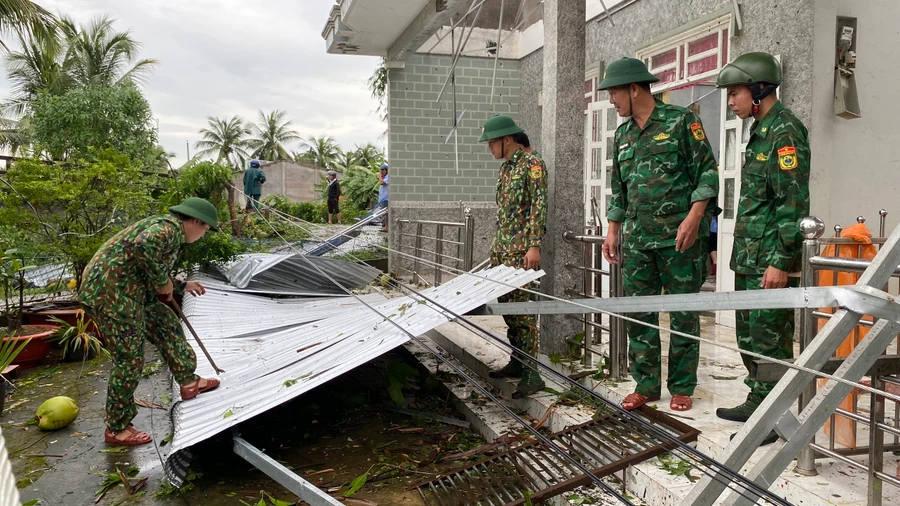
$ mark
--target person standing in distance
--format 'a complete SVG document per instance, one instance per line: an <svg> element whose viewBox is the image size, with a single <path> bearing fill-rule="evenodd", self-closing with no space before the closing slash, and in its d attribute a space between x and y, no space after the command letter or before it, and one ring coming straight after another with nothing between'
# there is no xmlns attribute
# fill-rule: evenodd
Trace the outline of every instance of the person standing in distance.
<svg viewBox="0 0 900 506"><path fill-rule="evenodd" d="M610 64L599 89L609 91L610 100L621 117L631 117L616 130L611 186L612 196L608 209L609 230L602 249L605 257L612 265L621 263L626 296L639 296L698 293L704 281L710 217L718 212L717 206L707 204L718 195L718 178L715 159L699 118L687 108L668 105L654 99L649 84L659 81L640 60L625 57ZM647 326L628 322L630 371L637 384L634 392L624 399L622 407L628 411L661 397L661 351L659 330ZM691 410L699 359L700 341L672 334L670 338L667 387L672 395L670 409L680 411ZM700 318L696 312L670 312L672 330L700 337ZM651 325L658 325L658 313L635 313L632 317ZM622 259L618 253L620 228L624 237Z"/></svg>
<svg viewBox="0 0 900 506"><path fill-rule="evenodd" d="M740 194L734 232L734 245L730 265L735 274L735 290L774 289L799 286L802 240L799 228L799 220L809 215L810 203L809 183L811 155L807 130L800 120L778 100L775 91L783 79L780 63L771 54L755 52L742 55L724 67L717 78L717 87L726 89L728 105L740 119L754 118L742 168ZM739 348L781 360L793 358L794 311L790 309L737 311L736 333ZM726 420L746 422L776 383L752 381L748 377L744 382L750 389L745 402L735 407L717 409L717 416ZM742 355L743 361L749 372L754 357ZM778 439L773 430L763 442L768 445Z"/></svg>
<svg viewBox="0 0 900 506"><path fill-rule="evenodd" d="M341 189L340 184L337 180L337 172L332 170L327 172L327 202L328 224L332 224L332 217L336 215L338 224L342 224L341 215L339 205L339 201L341 194Z"/></svg>
<svg viewBox="0 0 900 506"><path fill-rule="evenodd" d="M497 229L490 252L491 266L504 265L527 269L539 269L541 259L540 247L546 231L547 211L547 187L545 167L541 159L524 151L513 137L523 131L510 117L501 115L486 120L479 142L487 141L489 150L495 159L502 160L495 196L498 208ZM545 385L536 369L537 364L515 352L507 365L500 369L489 373L491 378L522 378L511 396L515 399L524 398L542 389ZM510 344L533 357L539 352L539 334L534 316L527 315L503 316L508 327L507 336ZM530 300L530 294L523 290L517 290L498 298L499 302L525 302ZM529 361L527 367L522 364Z"/></svg>
<svg viewBox="0 0 900 506"><path fill-rule="evenodd" d="M260 168L260 164L258 160L251 160L249 169L245 172L243 177L244 191L247 197L247 204L246 209L249 210L257 211L260 197L262 184L266 182L266 176Z"/></svg>

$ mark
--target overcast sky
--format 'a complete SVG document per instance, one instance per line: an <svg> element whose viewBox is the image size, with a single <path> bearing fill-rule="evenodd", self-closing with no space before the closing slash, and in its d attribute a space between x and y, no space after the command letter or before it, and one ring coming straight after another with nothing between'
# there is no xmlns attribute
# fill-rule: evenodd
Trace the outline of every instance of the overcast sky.
<svg viewBox="0 0 900 506"><path fill-rule="evenodd" d="M284 110L298 133L304 137L330 135L345 149L368 142L384 145L377 137L386 129L376 113L377 102L371 98L366 82L378 63L377 57L327 54L321 32L334 1L327 0L35 0L50 12L67 14L79 22L86 22L97 15L110 14L116 19L117 30L130 30L133 38L143 44L140 57L159 60L143 89L159 125L160 140L165 149L178 155L173 163L176 167L186 160L186 141L190 142L191 154L195 153L194 143L201 138L197 131L207 125L206 116L229 117L236 114L247 120L256 120L258 111ZM0 80L0 97L9 97L8 83L4 73Z"/></svg>

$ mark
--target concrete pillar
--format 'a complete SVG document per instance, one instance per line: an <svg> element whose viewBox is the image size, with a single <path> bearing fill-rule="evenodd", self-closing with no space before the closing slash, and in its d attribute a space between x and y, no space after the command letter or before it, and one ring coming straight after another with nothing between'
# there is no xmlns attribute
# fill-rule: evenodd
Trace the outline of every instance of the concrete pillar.
<svg viewBox="0 0 900 506"><path fill-rule="evenodd" d="M567 229L580 233L584 223L584 197L583 192L584 144L585 6L583 1L561 0L544 0L544 19L542 136L541 140L542 152L547 168L549 191L548 227L541 251L543 268L548 274L541 279L541 291L559 297L566 297L566 288L580 291L581 272L565 268L566 262L581 264L581 245L566 243L562 238ZM581 324L574 319L561 316L541 316L541 347L544 354L563 355L566 350L565 339L573 336L581 331Z"/></svg>

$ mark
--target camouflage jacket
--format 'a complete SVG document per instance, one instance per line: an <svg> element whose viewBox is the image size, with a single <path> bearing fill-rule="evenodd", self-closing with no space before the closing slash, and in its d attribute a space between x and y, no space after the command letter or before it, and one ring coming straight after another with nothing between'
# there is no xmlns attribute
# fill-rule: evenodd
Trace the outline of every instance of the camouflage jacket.
<svg viewBox="0 0 900 506"><path fill-rule="evenodd" d="M800 268L802 239L799 230L799 221L809 214L810 203L809 184L811 156L807 129L797 117L778 101L767 114L752 127L742 170L740 195L734 233L734 247L731 262L732 271L745 274L762 274L769 265L787 272L798 272Z"/></svg>
<svg viewBox="0 0 900 506"><path fill-rule="evenodd" d="M524 255L530 247L540 247L546 230L547 212L547 191L546 172L542 159L518 149L501 167L496 187L496 202L498 207L497 222L497 229L491 250L492 255Z"/></svg>
<svg viewBox="0 0 900 506"><path fill-rule="evenodd" d="M716 161L699 119L693 112L681 107L658 102L642 130L632 118L616 130L611 181L612 196L608 208L608 220L623 223L624 247L630 249L657 249L674 246L678 227L685 218L694 202L711 199L700 227L700 235L708 234L709 217L717 214L718 177Z"/></svg>
<svg viewBox="0 0 900 506"><path fill-rule="evenodd" d="M84 304L91 307L126 307L132 304L147 304L156 300L156 288L165 285L169 279L181 249L187 242L180 220L172 215L161 215L143 219L131 225L110 238L95 254L85 269L81 288L77 298ZM181 293L184 283L177 283L176 292Z"/></svg>

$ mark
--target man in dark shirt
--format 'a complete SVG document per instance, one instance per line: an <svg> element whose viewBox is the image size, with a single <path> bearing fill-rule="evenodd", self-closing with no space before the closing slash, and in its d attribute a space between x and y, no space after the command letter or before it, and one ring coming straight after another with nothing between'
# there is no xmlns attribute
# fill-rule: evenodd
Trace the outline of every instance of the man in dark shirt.
<svg viewBox="0 0 900 506"><path fill-rule="evenodd" d="M332 216L337 215L337 224L342 224L342 220L339 205L339 201L341 194L340 184L337 179L337 173L334 171L328 171L326 177L328 181L327 194L327 203L328 223L332 225Z"/></svg>

